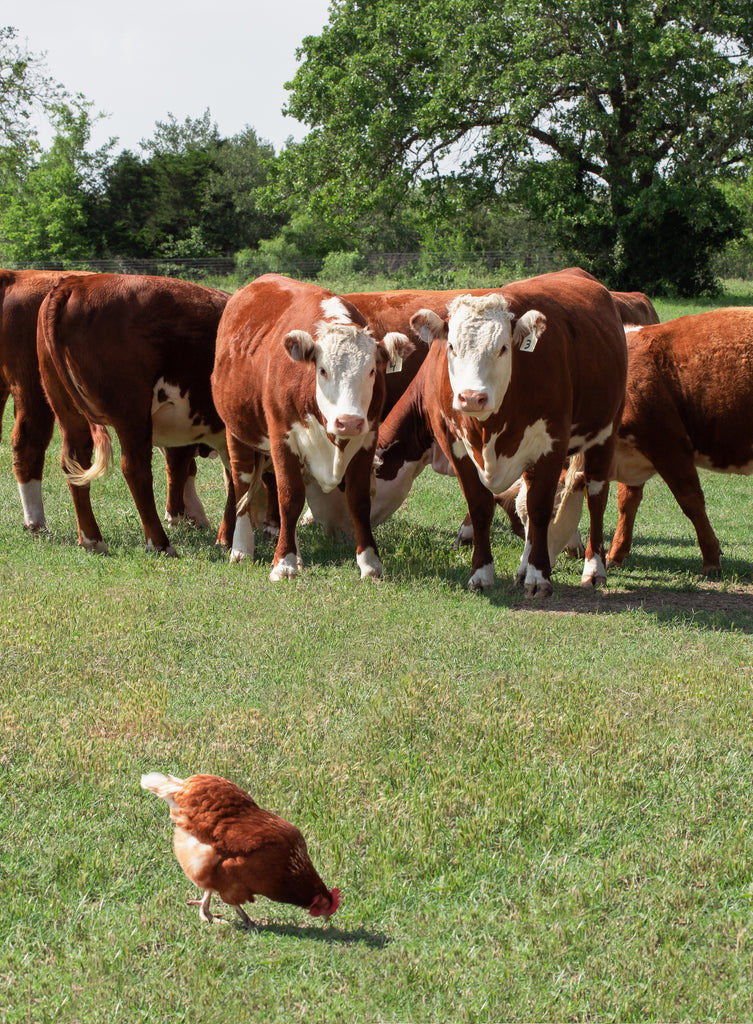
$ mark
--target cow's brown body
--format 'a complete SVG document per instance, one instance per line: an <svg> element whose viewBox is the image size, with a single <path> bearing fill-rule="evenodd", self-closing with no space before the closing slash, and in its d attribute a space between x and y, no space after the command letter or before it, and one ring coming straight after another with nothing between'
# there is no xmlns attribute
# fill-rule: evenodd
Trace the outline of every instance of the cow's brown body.
<svg viewBox="0 0 753 1024"><path fill-rule="evenodd" d="M753 474L753 429L750 422L753 405L753 307L720 309L692 315L627 332L628 368L626 402L616 448L613 476L618 482L619 524L609 552L609 562L620 566L630 550L636 512L641 500L645 481L659 472L696 530L705 572L720 568L720 546L706 515L705 502L696 467L727 473Z"/></svg>
<svg viewBox="0 0 753 1024"><path fill-rule="evenodd" d="M217 328L228 294L171 278L104 274L65 279L50 292L40 307L37 348L42 381L61 430L63 445L62 459L76 510L80 543L89 550L107 550L90 504L90 481L105 471L112 451L107 426L115 429L121 445L121 466L142 521L147 548L175 554L155 509L151 466L153 445L172 451L174 475L181 489L199 442L216 449L228 465L224 426L212 402L210 382ZM230 491L219 539L227 540L232 531L235 501ZM93 448L97 449L96 463L90 468Z"/></svg>
<svg viewBox="0 0 753 1024"><path fill-rule="evenodd" d="M420 370L381 428L378 445L382 464L377 470L377 491L373 504L383 519L389 512L383 496L409 464L422 466L434 437L453 466L467 500L473 528L474 548L470 585L489 586L493 567L489 535L495 497L525 472L535 469L528 479L529 544L524 561L534 568L535 582L526 582L527 593L551 593L547 532L562 466L567 455L584 450L591 527L583 583L601 583L605 576L603 553L603 517L608 491L608 474L624 397L627 358L622 324L611 294L587 274L565 271L512 284L500 289L517 321L533 309L545 316L547 324L532 352L513 347L511 381L500 407L482 422L454 408L448 369L446 341L432 347ZM548 450L537 453L528 440L535 429L551 440Z"/></svg>
<svg viewBox="0 0 753 1024"><path fill-rule="evenodd" d="M273 468L279 504L280 530L271 578L294 577L301 563L295 529L305 501L307 483L312 482L325 493L343 485L355 532L361 575L381 575L381 565L370 525L370 490L372 461L385 390L386 348L369 334L364 319L352 305L326 290L271 273L258 279L236 293L229 302L219 327L212 385L217 408L228 426L228 441L239 512L231 557L238 560L253 554L253 527L259 524L264 497L261 478ZM317 373L329 376L313 350L322 353L337 330L357 336L365 354L363 374L370 374L362 416L345 416L353 423L341 430L322 415ZM413 347L403 336L397 344L407 356ZM304 337L311 348L303 353Z"/></svg>

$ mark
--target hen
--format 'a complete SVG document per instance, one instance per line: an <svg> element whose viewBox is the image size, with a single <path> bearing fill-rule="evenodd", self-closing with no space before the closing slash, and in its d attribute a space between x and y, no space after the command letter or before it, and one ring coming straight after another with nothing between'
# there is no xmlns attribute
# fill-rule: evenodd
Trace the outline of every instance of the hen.
<svg viewBox="0 0 753 1024"><path fill-rule="evenodd" d="M253 901L256 895L306 908L312 916L330 917L338 908L341 899L339 889L328 890L311 862L303 836L295 826L273 813L263 809L240 787L219 776L199 774L185 780L153 771L141 777L141 786L167 800L175 827L174 847L177 858L187 877L204 891L204 897L198 902L200 918L208 923L214 919L209 907L214 892L237 911L245 925L253 923L241 905Z"/></svg>

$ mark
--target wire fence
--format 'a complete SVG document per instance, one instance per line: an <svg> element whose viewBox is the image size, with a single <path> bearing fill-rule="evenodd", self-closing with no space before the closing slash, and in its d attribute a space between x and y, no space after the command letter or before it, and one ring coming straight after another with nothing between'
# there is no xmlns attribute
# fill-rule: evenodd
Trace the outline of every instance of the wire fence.
<svg viewBox="0 0 753 1024"><path fill-rule="evenodd" d="M269 272L282 273L304 280L314 280L321 274L346 268L372 276L429 272L433 275L461 270L497 271L520 278L555 271L569 265L567 257L555 250L531 248L444 253L423 251L417 252L330 253L327 257L281 257L246 251L237 255L190 258L163 257L141 258L118 256L104 259L36 261L3 264L9 269L69 270L181 277L196 280L236 277L245 281ZM719 254L714 262L714 272L721 278L739 278L753 281L753 248L745 246Z"/></svg>
<svg viewBox="0 0 753 1024"><path fill-rule="evenodd" d="M450 254L430 252L403 252L335 254L320 258L289 257L281 258L245 252L240 259L233 256L194 258L149 258L117 257L82 260L46 260L3 264L9 269L67 270L199 278L224 277L235 275L251 278L269 272L284 273L308 279L317 277L338 256L351 261L353 267L370 274L391 274L424 266L436 271L452 271L465 266L492 271L500 267L514 267L531 274L550 272L561 268L564 264L556 254L548 251L495 250L484 252L455 252Z"/></svg>

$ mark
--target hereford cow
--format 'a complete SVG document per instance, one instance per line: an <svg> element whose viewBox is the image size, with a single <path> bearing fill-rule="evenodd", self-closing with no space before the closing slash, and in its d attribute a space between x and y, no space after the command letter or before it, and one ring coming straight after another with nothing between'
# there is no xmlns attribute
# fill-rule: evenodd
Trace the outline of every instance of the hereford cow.
<svg viewBox="0 0 753 1024"><path fill-rule="evenodd" d="M82 272L21 270L0 270L0 425L4 406L9 395L13 394L15 419L12 437L13 467L21 499L24 529L35 533L47 529L42 497L42 477L46 452L53 433L54 415L45 396L40 377L37 353L37 315L42 302L51 288L67 276L82 276ZM167 474L167 499L165 517L172 524L184 517L199 526L210 526L195 487L196 464L193 453L167 447L164 451Z"/></svg>
<svg viewBox="0 0 753 1024"><path fill-rule="evenodd" d="M34 533L46 529L42 495L42 478L46 451L53 435L54 417L43 391L38 366L36 346L36 330L39 307L50 289L66 276L68 272L27 270L0 270L0 400L0 423L3 409L9 395L14 397L14 427L11 438L13 468L21 500L24 528Z"/></svg>
<svg viewBox="0 0 753 1024"><path fill-rule="evenodd" d="M609 564L620 566L630 550L636 513L642 497L644 482L659 472L695 529L706 573L720 570L720 546L707 517L704 498L696 467L724 473L753 474L753 426L750 419L753 406L753 308L739 307L685 316L657 325L627 331L628 373L625 407L617 441L612 475L618 482L619 521L608 557Z"/></svg>
<svg viewBox="0 0 753 1024"><path fill-rule="evenodd" d="M107 425L112 426L120 440L122 469L142 521L147 548L175 555L155 508L151 465L153 445L163 447L171 458L176 480L185 481L198 443L214 448L229 468L224 426L213 404L210 385L217 328L228 294L171 278L107 274L66 278L53 289L41 305L38 323L38 358L43 385L59 425L63 441L62 460L76 510L80 545L95 552L108 550L90 505L90 482L107 471L113 455ZM234 500L230 490L218 541L230 540L234 517ZM91 466L92 450L96 448L96 461Z"/></svg>
<svg viewBox="0 0 753 1024"><path fill-rule="evenodd" d="M500 292L501 288L469 290L405 290L351 293L344 297L358 308L374 333L380 336L388 331L396 331L410 335L412 315L420 308L428 308L438 314L443 314L449 302L461 294L480 296ZM307 491L310 508L310 518L316 520L332 535L350 531L350 519L343 496L337 490L325 495L319 494L314 486ZM404 361L401 371L387 376L387 396L382 418L387 417L415 375L428 352L431 339L430 331L417 340L416 350ZM660 322L657 313L648 297L643 292L611 292L623 324L650 324ZM525 537L524 528L517 510L517 499L522 483L520 479L502 494L494 496L498 507L506 513L511 531L518 536ZM435 443L418 462L412 462L406 469L412 481L425 468L430 466L439 473L453 475L452 466ZM469 514L459 528L454 547L470 545L474 536ZM575 277L594 282L598 279L580 268L572 267L547 276L553 279L560 275L569 278ZM372 505L372 524L381 522L385 517L377 505ZM567 545L583 554L584 550L576 532Z"/></svg>
<svg viewBox="0 0 753 1024"><path fill-rule="evenodd" d="M493 565L489 536L495 497L529 470L527 499L529 532L518 576L528 596L552 594L547 534L562 466L567 455L582 450L591 527L582 584L603 584L606 578L603 544L603 517L608 491L608 477L624 396L627 358L624 332L613 298L591 275L561 272L511 284L488 296L461 296L450 302L445 319L429 308L413 315L413 329L441 342L433 345L417 375L380 430L373 517L379 521L399 507L435 438L451 463L465 494L473 526L474 549L469 587L485 589L493 583Z"/></svg>
<svg viewBox="0 0 753 1024"><path fill-rule="evenodd" d="M343 481L356 536L357 558L362 577L381 577L382 568L370 523L371 468L385 389L385 370L410 354L414 345L403 335L391 333L377 342L360 313L348 302L324 289L272 274L259 278L233 295L220 322L212 384L217 409L227 425L233 479L239 501L231 558L237 560L252 556L264 473L273 467L279 503L280 531L270 579L294 578L302 564L295 531L306 497L306 483L313 480L323 493L333 490Z"/></svg>

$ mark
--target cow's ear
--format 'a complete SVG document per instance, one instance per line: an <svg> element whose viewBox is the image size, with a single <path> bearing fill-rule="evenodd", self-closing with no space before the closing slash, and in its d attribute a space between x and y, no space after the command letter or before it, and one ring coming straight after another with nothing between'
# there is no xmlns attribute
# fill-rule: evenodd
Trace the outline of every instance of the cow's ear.
<svg viewBox="0 0 753 1024"><path fill-rule="evenodd" d="M315 361L315 357L316 345L312 337L309 333L302 330L293 330L284 338L284 345L287 352L291 359L297 362Z"/></svg>
<svg viewBox="0 0 753 1024"><path fill-rule="evenodd" d="M546 327L546 318L544 314L536 310L529 310L516 321L513 333L513 345L526 353L533 351L539 338Z"/></svg>
<svg viewBox="0 0 753 1024"><path fill-rule="evenodd" d="M377 359L380 364L386 364L386 373L399 372L402 368L402 361L415 350L415 345L406 335L398 332L389 332L377 346Z"/></svg>
<svg viewBox="0 0 753 1024"><path fill-rule="evenodd" d="M426 344L430 345L434 339L444 340L447 338L448 328L447 320L443 319L430 309L419 309L410 319L410 326L414 333Z"/></svg>

